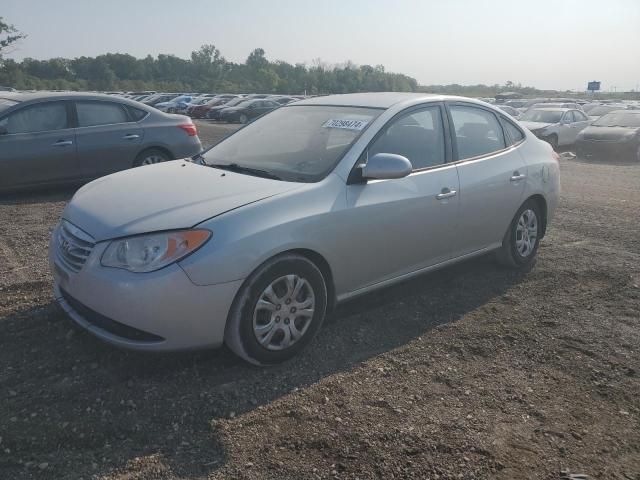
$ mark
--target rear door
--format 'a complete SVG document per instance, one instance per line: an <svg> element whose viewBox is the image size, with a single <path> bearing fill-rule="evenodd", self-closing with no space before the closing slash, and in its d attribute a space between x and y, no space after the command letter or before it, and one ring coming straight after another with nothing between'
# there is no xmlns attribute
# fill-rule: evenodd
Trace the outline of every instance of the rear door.
<svg viewBox="0 0 640 480"><path fill-rule="evenodd" d="M484 249L499 246L510 222L523 200L527 167L519 151L522 139L517 143L510 141L495 113L478 105L461 102L451 102L448 106L454 149L460 184L460 203L459 232L454 241L454 256L458 257Z"/></svg>
<svg viewBox="0 0 640 480"><path fill-rule="evenodd" d="M77 133L78 153L83 172L88 177L98 177L124 169L132 167L136 157L140 150L144 135L144 130L135 120L128 106L117 102L86 100L79 100L74 102L77 114Z"/></svg>
<svg viewBox="0 0 640 480"><path fill-rule="evenodd" d="M78 161L75 131L72 127L71 118L72 111L70 101L47 101L29 105L0 117L0 130L5 133L0 134L0 189L19 187L35 184L54 183L82 178L82 174Z"/></svg>

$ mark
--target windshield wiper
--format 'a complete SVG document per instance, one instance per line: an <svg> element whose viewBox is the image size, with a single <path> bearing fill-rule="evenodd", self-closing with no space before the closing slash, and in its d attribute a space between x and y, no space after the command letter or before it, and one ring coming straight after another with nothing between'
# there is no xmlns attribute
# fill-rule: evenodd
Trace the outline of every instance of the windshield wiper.
<svg viewBox="0 0 640 480"><path fill-rule="evenodd" d="M249 167L242 166L235 163L228 164L209 164L210 167L225 170L231 171L239 173L243 173L264 178L272 179L277 180L283 180L278 176L265 170Z"/></svg>
<svg viewBox="0 0 640 480"><path fill-rule="evenodd" d="M192 157L191 158L193 162L196 162L201 165L205 166L207 165L203 156L202 153L198 153Z"/></svg>

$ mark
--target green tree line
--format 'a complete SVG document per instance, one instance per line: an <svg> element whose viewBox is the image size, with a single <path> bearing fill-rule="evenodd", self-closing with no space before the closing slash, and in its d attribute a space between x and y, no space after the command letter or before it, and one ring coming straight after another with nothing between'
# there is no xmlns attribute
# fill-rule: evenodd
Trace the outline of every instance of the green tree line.
<svg viewBox="0 0 640 480"><path fill-rule="evenodd" d="M417 91L417 80L406 75L386 72L383 66L356 65L350 62L340 65L329 66L318 60L314 61L312 66L267 60L263 49L258 48L251 52L244 63L235 63L226 60L214 45L204 45L198 50L193 52L188 60L173 55L161 54L156 57L150 56L140 59L128 54L110 53L93 57L81 57L72 59L60 58L41 60L26 58L20 62L10 59L0 59L0 84L18 89L42 89L118 91L145 90L241 93L246 92L306 94L344 93L367 91Z"/></svg>

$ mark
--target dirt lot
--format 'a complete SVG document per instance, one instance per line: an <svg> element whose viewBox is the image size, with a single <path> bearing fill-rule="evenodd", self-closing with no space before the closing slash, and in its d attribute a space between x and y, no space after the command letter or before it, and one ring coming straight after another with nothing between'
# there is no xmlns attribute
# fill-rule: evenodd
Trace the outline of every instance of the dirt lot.
<svg viewBox="0 0 640 480"><path fill-rule="evenodd" d="M540 249L538 262L530 272L518 273L499 268L487 257L399 285L340 306L304 355L282 366L258 370L239 361L227 351L158 356L122 352L105 345L72 325L52 302L51 281L46 262L47 239L72 191L13 196L0 202L0 479L40 478L63 479L305 479L309 478L524 479L560 479L563 471L601 479L640 479L640 165L588 164L573 160L562 162L563 188L561 208ZM201 136L208 142L217 140L226 130L201 124Z"/></svg>

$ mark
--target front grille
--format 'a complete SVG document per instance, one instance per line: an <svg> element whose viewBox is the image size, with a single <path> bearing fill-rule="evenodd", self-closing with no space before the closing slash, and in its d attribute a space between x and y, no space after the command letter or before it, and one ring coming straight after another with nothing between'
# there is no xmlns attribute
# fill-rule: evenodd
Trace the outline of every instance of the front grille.
<svg viewBox="0 0 640 480"><path fill-rule="evenodd" d="M58 228L57 249L57 257L65 267L75 272L79 272L82 268L90 254L95 244L94 239L86 233L65 220L63 220Z"/></svg>
<svg viewBox="0 0 640 480"><path fill-rule="evenodd" d="M141 330L134 328L111 319L91 309L80 302L64 290L60 289L62 296L69 306L85 320L91 324L107 332L122 338L142 342L158 342L166 340L163 337Z"/></svg>

